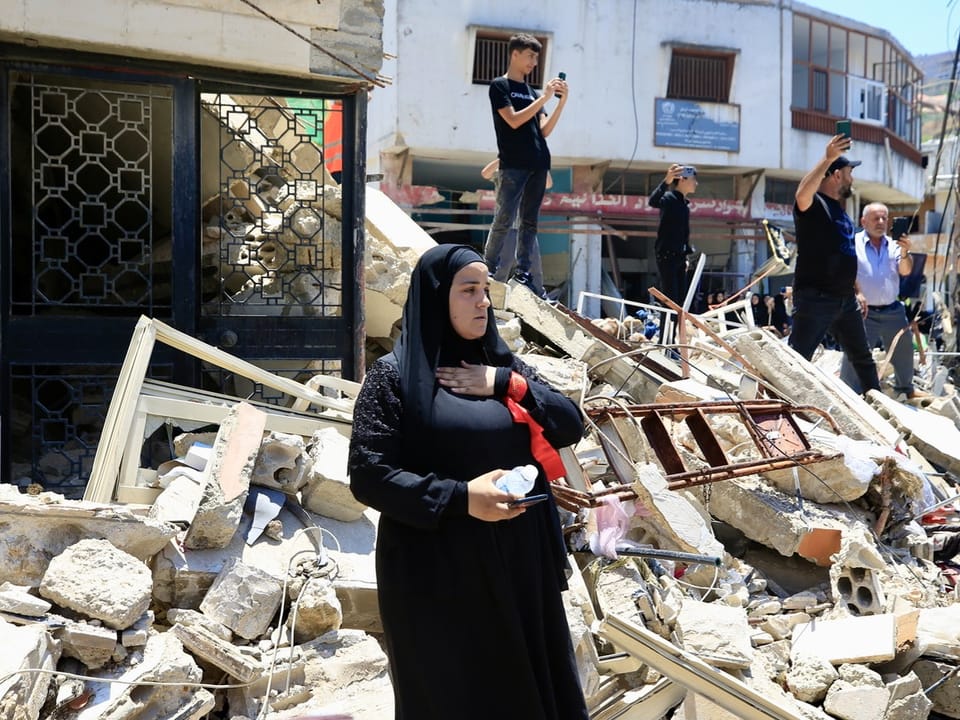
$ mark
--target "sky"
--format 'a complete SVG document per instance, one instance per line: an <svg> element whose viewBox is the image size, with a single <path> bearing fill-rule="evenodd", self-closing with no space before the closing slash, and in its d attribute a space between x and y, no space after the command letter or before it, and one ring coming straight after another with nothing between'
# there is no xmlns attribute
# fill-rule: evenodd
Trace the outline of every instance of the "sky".
<svg viewBox="0 0 960 720"><path fill-rule="evenodd" d="M960 0L799 0L805 4L815 7L887 30L909 52L915 56L947 51L956 52L957 33L960 28Z"/></svg>

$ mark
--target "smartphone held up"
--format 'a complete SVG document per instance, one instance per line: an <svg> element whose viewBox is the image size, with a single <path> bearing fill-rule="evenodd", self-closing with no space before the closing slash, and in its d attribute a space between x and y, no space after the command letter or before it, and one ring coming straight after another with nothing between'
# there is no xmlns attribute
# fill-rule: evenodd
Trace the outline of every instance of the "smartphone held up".
<svg viewBox="0 0 960 720"><path fill-rule="evenodd" d="M565 81L566 79L566 73L562 71L558 73L558 78L561 80ZM561 92L555 92L555 97L559 98L563 97Z"/></svg>
<svg viewBox="0 0 960 720"><path fill-rule="evenodd" d="M891 236L894 241L898 240L909 232L912 221L912 217L898 217L894 219L891 231Z"/></svg>

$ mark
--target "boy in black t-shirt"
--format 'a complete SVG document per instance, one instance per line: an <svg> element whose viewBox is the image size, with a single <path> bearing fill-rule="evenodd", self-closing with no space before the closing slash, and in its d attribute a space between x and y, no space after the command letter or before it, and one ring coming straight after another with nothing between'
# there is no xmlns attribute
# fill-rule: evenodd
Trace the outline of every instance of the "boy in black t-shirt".
<svg viewBox="0 0 960 720"><path fill-rule="evenodd" d="M499 153L499 179L494 217L484 249L484 258L492 275L503 265L510 265L510 259L502 257L504 242L519 208L519 225L516 279L529 287L540 297L546 297L542 287L535 287L530 275L531 255L536 244L539 212L545 190L547 174L550 168L550 154L545 141L556 124L568 97L566 81L556 78L546 83L543 96L539 96L526 84L525 78L537 65L541 45L537 39L525 33L512 36L508 44L510 60L506 75L495 79L490 86L489 93ZM542 108L555 94L560 102L551 117Z"/></svg>

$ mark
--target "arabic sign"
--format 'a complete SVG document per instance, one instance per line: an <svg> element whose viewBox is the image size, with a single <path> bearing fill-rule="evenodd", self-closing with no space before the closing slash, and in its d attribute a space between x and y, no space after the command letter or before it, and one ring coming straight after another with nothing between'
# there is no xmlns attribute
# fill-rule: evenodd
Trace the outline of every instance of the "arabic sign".
<svg viewBox="0 0 960 720"><path fill-rule="evenodd" d="M740 105L701 102L673 99L655 98L655 145L739 152L740 118Z"/></svg>
<svg viewBox="0 0 960 720"><path fill-rule="evenodd" d="M557 193L547 192L541 205L541 214L584 215L657 215L659 210L649 206L647 196L637 195L616 195L593 193ZM749 218L748 209L742 203L736 200L702 199L692 198L690 204L691 214L696 217L729 218ZM490 190L478 190L477 195L477 207L481 210L493 210L495 206L495 192Z"/></svg>

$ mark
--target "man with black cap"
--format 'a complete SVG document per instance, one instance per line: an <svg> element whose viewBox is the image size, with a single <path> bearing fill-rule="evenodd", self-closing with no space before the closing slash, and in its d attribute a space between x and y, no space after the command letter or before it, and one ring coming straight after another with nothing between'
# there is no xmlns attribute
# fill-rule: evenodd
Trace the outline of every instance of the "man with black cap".
<svg viewBox="0 0 960 720"><path fill-rule="evenodd" d="M797 241L797 254L793 295L794 303L793 327L789 337L790 346L809 361L828 331L835 338L851 363L864 393L871 389L880 389L876 368L867 340L856 292L857 258L854 241L855 227L843 204L851 196L853 168L862 164L843 155L851 146L848 135L840 134L831 138L823 157L801 181L795 195L794 215Z"/></svg>

